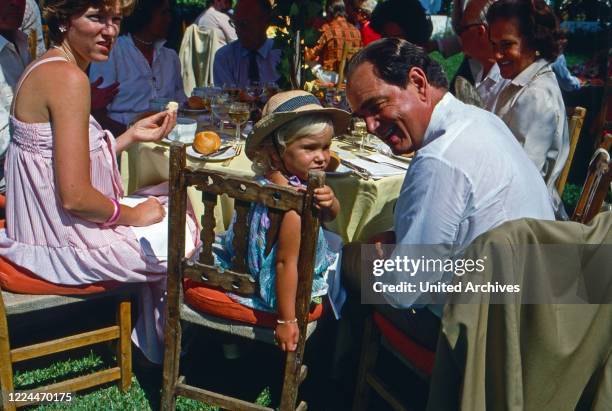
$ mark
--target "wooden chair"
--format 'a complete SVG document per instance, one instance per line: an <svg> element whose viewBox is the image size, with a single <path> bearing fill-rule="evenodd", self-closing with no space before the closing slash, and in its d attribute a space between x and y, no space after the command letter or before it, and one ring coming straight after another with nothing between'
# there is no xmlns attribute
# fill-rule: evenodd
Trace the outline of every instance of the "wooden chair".
<svg viewBox="0 0 612 411"><path fill-rule="evenodd" d="M312 205L312 194L314 189L323 185L324 177L323 173L314 173L310 176L307 193L299 193L295 190L270 184L264 186L249 179L234 177L221 172L200 169L196 170L186 167L185 147L179 143L172 143L170 158L170 185L168 279L168 310L165 334L166 347L164 361L162 400L162 410L175 410L176 395L184 396L226 409L239 410L274 410L207 390L188 385L183 376L179 377L179 355L181 344L181 331L179 319L234 335L274 344L275 315L268 326L250 324L216 314L193 309L183 301L189 298L190 289L185 289L183 280L199 283L204 287L225 296L224 292L218 291L213 288L246 295L257 293L258 285L248 273L246 256L248 231L248 215L251 202L261 203L269 207L270 226L267 244L269 252L277 233L283 213L289 210L296 210L302 217L300 252L298 264L299 274L296 305L296 313L300 334L297 350L286 355L280 410L285 411L296 409L297 395L299 386L306 376L307 368L302 363L306 338L314 330L315 322L308 323L315 252L319 227L319 218ZM237 253L232 270L218 270L214 265L212 250L215 223L214 210L220 194L226 194L234 199L236 213L234 247ZM201 239L203 243L199 259L195 261L183 257L186 204L186 192L188 186L194 186L201 191L205 208L202 223ZM306 403L302 401L297 409L306 410Z"/></svg>
<svg viewBox="0 0 612 411"><path fill-rule="evenodd" d="M560 197L562 196L575 152L580 136L586 115L586 109L578 106L578 107L568 109L568 123L570 143L570 149L567 160L557 181L556 188Z"/></svg>
<svg viewBox="0 0 612 411"><path fill-rule="evenodd" d="M354 411L367 411L372 389L396 411L406 411L409 410L375 372L376 363L381 347L383 347L392 353L402 363L421 380L428 382L433 372L435 353L422 346L404 333L381 313L375 310L373 314L366 319L364 329L357 381L352 409Z"/></svg>
<svg viewBox="0 0 612 411"><path fill-rule="evenodd" d="M595 152L590 162L586 180L584 185L573 215L572 220L585 224L591 221L594 216L600 211L612 180L612 163L610 153L610 149L612 145L612 134L606 132L599 147Z"/></svg>
<svg viewBox="0 0 612 411"><path fill-rule="evenodd" d="M338 72L338 80L337 87L342 87L345 79L345 69L348 62L352 57L355 54L360 50L360 47L352 47L345 41L343 48L340 62Z"/></svg>
<svg viewBox="0 0 612 411"><path fill-rule="evenodd" d="M129 293L124 289L115 289L90 295L36 295L12 293L1 289L0 304L0 382L3 410L9 411L38 401L18 402L10 402L8 394L14 392L13 377L14 364L24 361L108 341L117 341L117 366L60 382L29 390L26 393L49 393L74 392L118 380L119 387L124 393L130 388L132 374L131 353L131 305ZM118 301L115 324L65 337L16 348L11 348L9 338L8 318L14 316L16 321L22 314L39 313L42 317L51 309L59 307L76 305L106 297L118 297ZM87 287L55 287L68 294L81 291ZM6 269L7 265L3 260L2 269ZM78 311L72 313L78 318Z"/></svg>

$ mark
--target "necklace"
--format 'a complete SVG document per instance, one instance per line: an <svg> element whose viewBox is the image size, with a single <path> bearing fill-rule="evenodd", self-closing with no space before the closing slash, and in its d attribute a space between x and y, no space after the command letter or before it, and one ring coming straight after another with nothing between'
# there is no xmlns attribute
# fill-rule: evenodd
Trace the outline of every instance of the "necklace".
<svg viewBox="0 0 612 411"><path fill-rule="evenodd" d="M61 51L65 56L69 63L73 61L69 54L68 53L64 48L63 46L59 46L53 45L52 47Z"/></svg>
<svg viewBox="0 0 612 411"><path fill-rule="evenodd" d="M149 46L151 46L155 43L152 41L145 41L140 39L134 35L132 33L132 38L137 42L144 45Z"/></svg>

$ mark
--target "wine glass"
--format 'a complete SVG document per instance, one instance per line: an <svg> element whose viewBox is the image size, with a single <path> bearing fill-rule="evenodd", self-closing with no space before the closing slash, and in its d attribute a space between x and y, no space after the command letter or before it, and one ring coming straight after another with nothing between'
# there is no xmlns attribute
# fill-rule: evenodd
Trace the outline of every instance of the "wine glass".
<svg viewBox="0 0 612 411"><path fill-rule="evenodd" d="M211 87L203 87L203 97L204 103L211 112L211 116L210 120L211 124L215 125L214 114L212 111L211 107L213 100L223 92L220 87L215 87L209 86Z"/></svg>
<svg viewBox="0 0 612 411"><path fill-rule="evenodd" d="M234 102L229 105L228 113L232 123L236 124L235 137L235 144L240 144L240 126L246 122L249 118L250 114L250 109L249 104L240 102Z"/></svg>
<svg viewBox="0 0 612 411"><path fill-rule="evenodd" d="M268 82L265 84L265 88L266 100L268 100L274 95L279 92L280 88L276 82Z"/></svg>
<svg viewBox="0 0 612 411"><path fill-rule="evenodd" d="M229 96L225 94L221 94L215 97L214 97L211 103L211 109L215 117L217 117L220 121L220 132L224 132L223 131L224 120L228 120L229 103Z"/></svg>
<svg viewBox="0 0 612 411"><path fill-rule="evenodd" d="M246 88L246 92L248 95L256 100L258 100L263 93L263 88L260 82L258 81L251 81L247 87Z"/></svg>
<svg viewBox="0 0 612 411"><path fill-rule="evenodd" d="M364 143L369 145L367 127L366 122L361 119L357 119L353 124L353 135L359 139L359 150L363 152Z"/></svg>
<svg viewBox="0 0 612 411"><path fill-rule="evenodd" d="M232 102L233 101L239 101L240 89L235 83L224 83L223 86L223 91L228 94Z"/></svg>

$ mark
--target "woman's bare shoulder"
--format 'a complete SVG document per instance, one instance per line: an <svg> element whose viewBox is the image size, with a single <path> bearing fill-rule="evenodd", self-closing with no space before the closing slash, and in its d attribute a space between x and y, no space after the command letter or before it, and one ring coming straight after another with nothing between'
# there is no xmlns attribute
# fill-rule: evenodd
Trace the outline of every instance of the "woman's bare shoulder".
<svg viewBox="0 0 612 411"><path fill-rule="evenodd" d="M76 107L85 106L89 107L90 89L87 75L75 65L64 61L50 61L35 67L25 79L18 94L15 108L17 117L21 120L27 122L44 122L49 121L49 110L54 107L71 106Z"/></svg>

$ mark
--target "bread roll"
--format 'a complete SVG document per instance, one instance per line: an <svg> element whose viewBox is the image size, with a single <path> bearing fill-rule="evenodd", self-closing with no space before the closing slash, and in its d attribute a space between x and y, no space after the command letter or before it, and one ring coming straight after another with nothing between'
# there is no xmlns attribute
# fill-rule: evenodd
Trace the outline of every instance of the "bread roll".
<svg viewBox="0 0 612 411"><path fill-rule="evenodd" d="M209 155L213 153L218 150L221 146L221 140L218 134L214 132L210 131L203 131L196 134L193 144L193 148L198 152L205 155Z"/></svg>
<svg viewBox="0 0 612 411"><path fill-rule="evenodd" d="M333 151L330 151L330 160L327 167L325 171L331 172L336 170L340 164L340 159L337 153Z"/></svg>
<svg viewBox="0 0 612 411"><path fill-rule="evenodd" d="M174 101L170 101L166 106L166 109L171 112L174 112L178 110L179 105L178 103Z"/></svg>
<svg viewBox="0 0 612 411"><path fill-rule="evenodd" d="M191 96L187 101L187 106L191 109L197 110L201 110L206 109L206 105L204 101L201 97L197 96Z"/></svg>

